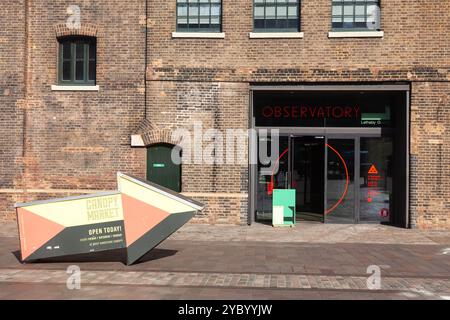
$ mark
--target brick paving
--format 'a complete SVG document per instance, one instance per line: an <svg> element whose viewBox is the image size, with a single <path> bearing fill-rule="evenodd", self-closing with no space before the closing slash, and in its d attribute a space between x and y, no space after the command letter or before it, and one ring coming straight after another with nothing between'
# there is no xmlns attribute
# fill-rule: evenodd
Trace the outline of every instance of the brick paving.
<svg viewBox="0 0 450 320"><path fill-rule="evenodd" d="M345 276L302 275L290 274L246 274L182 272L162 272L142 271L138 272L120 271L96 271L89 270L80 272L83 285L102 285L145 286L200 287L227 287L238 288L301 289L340 290L370 290L367 285L367 277ZM389 291L409 290L419 292L437 292L450 294L450 278L412 278L384 277L378 290ZM21 283L66 284L68 276L65 270L30 270L0 269L0 282Z"/></svg>
<svg viewBox="0 0 450 320"><path fill-rule="evenodd" d="M376 225L306 225L293 229L274 229L268 226L236 227L188 225L145 256L138 264L128 267L121 263L121 252L102 253L49 260L45 263L22 264L17 260L18 241L14 224L7 224L1 229L0 240L0 299L73 299L88 298L111 299L203 299L207 298L242 299L450 299L450 244L448 232L425 232L414 230L405 230ZM82 289L73 291L66 288L67 267L74 264L81 268ZM381 267L381 289L369 290L367 269L371 264Z"/></svg>

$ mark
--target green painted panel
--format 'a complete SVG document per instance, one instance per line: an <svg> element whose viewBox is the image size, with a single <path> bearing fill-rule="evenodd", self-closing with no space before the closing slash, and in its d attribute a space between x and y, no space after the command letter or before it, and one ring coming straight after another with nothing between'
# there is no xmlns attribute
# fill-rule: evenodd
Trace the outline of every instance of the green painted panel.
<svg viewBox="0 0 450 320"><path fill-rule="evenodd" d="M295 224L295 219L296 197L296 189L275 189L273 192L273 207L283 207L284 219L284 225L291 225Z"/></svg>
<svg viewBox="0 0 450 320"><path fill-rule="evenodd" d="M149 248L153 249L155 247L160 243L166 239L185 224L195 215L195 211L191 211L193 212L188 212L173 214L169 216L145 234L134 243L129 246L127 252L127 264L130 265L134 263L139 259L143 257L146 253L150 251Z"/></svg>
<svg viewBox="0 0 450 320"><path fill-rule="evenodd" d="M171 145L161 144L159 145L150 146L147 150L147 180L177 192L181 192L181 166L172 161L172 150L177 147Z"/></svg>

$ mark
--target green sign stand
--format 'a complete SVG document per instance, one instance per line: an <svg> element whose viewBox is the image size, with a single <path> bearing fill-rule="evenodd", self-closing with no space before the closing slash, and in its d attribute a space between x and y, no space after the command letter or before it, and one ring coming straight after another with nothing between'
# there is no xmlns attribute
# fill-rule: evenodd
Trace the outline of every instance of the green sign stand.
<svg viewBox="0 0 450 320"><path fill-rule="evenodd" d="M295 226L296 196L296 190L292 189L273 189L273 227L291 227Z"/></svg>

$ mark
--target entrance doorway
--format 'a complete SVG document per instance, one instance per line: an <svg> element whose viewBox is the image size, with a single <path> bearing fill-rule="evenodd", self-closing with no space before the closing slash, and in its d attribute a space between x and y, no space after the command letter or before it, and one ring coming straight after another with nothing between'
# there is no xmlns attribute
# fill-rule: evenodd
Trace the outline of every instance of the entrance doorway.
<svg viewBox="0 0 450 320"><path fill-rule="evenodd" d="M252 126L259 134L250 140L253 157L259 161L255 164L251 163L250 206L251 220L271 222L272 216L272 194L274 189L294 189L296 193L296 218L297 222L310 221L329 223L356 223L360 222L387 223L404 227L409 227L408 203L409 133L409 87L404 85L360 86L356 85L338 86L303 85L297 87L275 87L252 87ZM279 157L275 166L269 160L275 153Z"/></svg>
<svg viewBox="0 0 450 320"><path fill-rule="evenodd" d="M181 149L176 146L168 144L156 144L147 148L147 170L146 179L159 185L177 192L181 192L181 165L177 164L172 161L172 154L174 150L181 155Z"/></svg>
<svg viewBox="0 0 450 320"><path fill-rule="evenodd" d="M325 141L324 137L307 137L292 137L291 142L291 146L292 150L291 155L292 170L291 179L291 188L296 190L296 212L297 220L304 221L316 221L323 222L324 216L324 163L325 159L323 154Z"/></svg>

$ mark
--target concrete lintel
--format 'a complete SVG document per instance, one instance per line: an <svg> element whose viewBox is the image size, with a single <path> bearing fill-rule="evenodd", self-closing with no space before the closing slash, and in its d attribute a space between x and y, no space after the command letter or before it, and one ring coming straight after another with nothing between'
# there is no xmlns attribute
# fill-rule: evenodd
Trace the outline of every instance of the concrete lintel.
<svg viewBox="0 0 450 320"><path fill-rule="evenodd" d="M145 144L141 135L131 135L131 146L134 147L145 147Z"/></svg>

